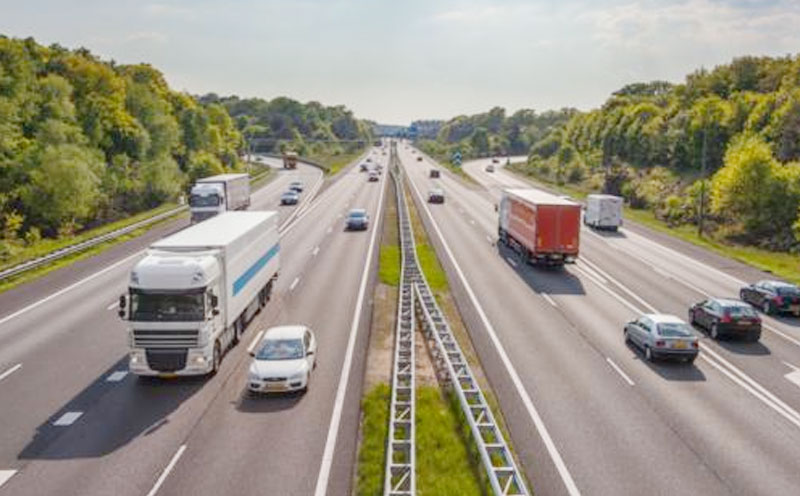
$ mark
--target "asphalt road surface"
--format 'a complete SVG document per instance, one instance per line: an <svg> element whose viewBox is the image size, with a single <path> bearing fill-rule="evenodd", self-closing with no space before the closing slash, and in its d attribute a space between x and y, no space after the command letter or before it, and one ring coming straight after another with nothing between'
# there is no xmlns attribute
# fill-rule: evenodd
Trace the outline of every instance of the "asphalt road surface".
<svg viewBox="0 0 800 496"><path fill-rule="evenodd" d="M580 262L561 270L534 268L523 263L516 254L496 245L497 215L495 208L503 188L532 186L500 168L494 173L484 171L490 160L465 163L463 168L478 184L473 186L445 171L440 179L429 179L429 169L438 165L401 144L401 157L428 225L435 232L434 241L443 257L478 353L497 394L522 464L537 494L797 494L800 490L800 414L800 389L793 373L800 364L800 330L794 320L769 318L760 343L715 342L701 334L701 357L692 365L644 361L639 351L624 345L622 331L625 322L643 312L666 312L686 318L688 306L708 295L737 297L741 278L756 279L767 275L633 227L611 235L582 229ZM443 206L423 203L428 189L439 186L448 196Z"/></svg>

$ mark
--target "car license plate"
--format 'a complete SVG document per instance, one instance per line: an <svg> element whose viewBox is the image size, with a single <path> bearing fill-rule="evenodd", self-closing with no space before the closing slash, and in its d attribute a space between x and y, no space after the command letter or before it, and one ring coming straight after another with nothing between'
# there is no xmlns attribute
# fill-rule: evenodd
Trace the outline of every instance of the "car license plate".
<svg viewBox="0 0 800 496"><path fill-rule="evenodd" d="M169 379L176 378L179 376L175 373L159 373L158 376L159 378L164 379Z"/></svg>
<svg viewBox="0 0 800 496"><path fill-rule="evenodd" d="M265 388L269 391L282 391L285 389L285 385L281 384L267 384Z"/></svg>
<svg viewBox="0 0 800 496"><path fill-rule="evenodd" d="M790 311L794 313L796 313L800 312L800 305L796 304L792 305L790 305Z"/></svg>
<svg viewBox="0 0 800 496"><path fill-rule="evenodd" d="M673 346L674 348L679 349L683 349L687 348L687 345L685 341L676 341Z"/></svg>

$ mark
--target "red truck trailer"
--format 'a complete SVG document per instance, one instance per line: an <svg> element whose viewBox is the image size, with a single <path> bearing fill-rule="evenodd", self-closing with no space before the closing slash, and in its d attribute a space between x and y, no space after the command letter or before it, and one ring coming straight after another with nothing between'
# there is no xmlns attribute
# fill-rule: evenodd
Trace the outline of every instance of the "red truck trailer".
<svg viewBox="0 0 800 496"><path fill-rule="evenodd" d="M579 243L581 208L579 204L568 199L533 189L506 189L503 194L499 207L499 240L524 256L530 264L557 265L576 262L579 252Z"/></svg>

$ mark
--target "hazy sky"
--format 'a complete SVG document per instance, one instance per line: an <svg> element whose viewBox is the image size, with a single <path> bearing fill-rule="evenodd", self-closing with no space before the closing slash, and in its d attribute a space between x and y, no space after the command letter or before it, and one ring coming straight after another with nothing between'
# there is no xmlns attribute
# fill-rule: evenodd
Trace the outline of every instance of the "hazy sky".
<svg viewBox="0 0 800 496"><path fill-rule="evenodd" d="M359 1L355 0L164 0L156 2L125 0L0 0L0 33L16 37L32 36L42 44L59 43L72 49L83 45L98 55L124 63L149 62L165 74L172 87L194 93L211 92L268 98L284 95L303 101L348 105L360 118L403 124L418 118L443 118L484 111L498 104L511 111L524 107L540 110L569 106L585 109L599 106L611 92L630 82L658 79L678 81L699 66L712 67L742 54L781 55L800 52L800 0L685 0L681 1L583 0L476 1L438 0Z"/></svg>

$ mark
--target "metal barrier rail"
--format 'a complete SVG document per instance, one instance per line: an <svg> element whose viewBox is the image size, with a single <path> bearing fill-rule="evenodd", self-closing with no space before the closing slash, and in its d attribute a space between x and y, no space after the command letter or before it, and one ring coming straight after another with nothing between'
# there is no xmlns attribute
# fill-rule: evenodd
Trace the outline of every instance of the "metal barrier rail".
<svg viewBox="0 0 800 496"><path fill-rule="evenodd" d="M528 490L507 443L463 353L421 270L414 247L413 230L410 237L411 245L403 244L403 270L412 273L416 279L413 284L414 290L415 307L426 339L434 341L436 345L431 350L437 370L444 371L446 378L457 395L493 490L496 495L529 495ZM402 172L399 171L399 159L397 159L398 173L394 175L398 196L398 214L402 211L405 216L407 228L411 231L403 189Z"/></svg>
<svg viewBox="0 0 800 496"><path fill-rule="evenodd" d="M0 271L0 280L8 278L46 264L74 253L82 251L104 242L117 238L142 227L146 226L172 216L188 208L184 205L142 220L130 225L57 250L41 257L30 260Z"/></svg>
<svg viewBox="0 0 800 496"><path fill-rule="evenodd" d="M414 285L420 278L415 257L413 232L409 218L401 181L397 176L395 170L391 170L397 196L397 207L399 231L401 247L401 270L394 352L388 442L385 466L384 496L414 495L416 491L415 452L415 347L414 338L416 326L414 304ZM393 148L390 169L397 168L396 156Z"/></svg>

